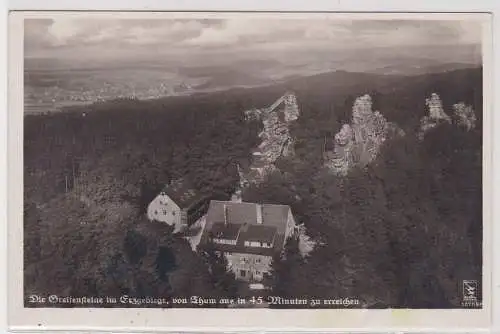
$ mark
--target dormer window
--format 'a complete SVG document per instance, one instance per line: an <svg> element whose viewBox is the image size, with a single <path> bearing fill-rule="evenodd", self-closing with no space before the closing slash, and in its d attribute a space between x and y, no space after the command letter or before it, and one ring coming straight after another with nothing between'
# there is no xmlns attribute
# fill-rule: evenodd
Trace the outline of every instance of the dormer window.
<svg viewBox="0 0 500 334"><path fill-rule="evenodd" d="M253 241L245 241L244 244L245 246L250 247L257 247L268 248L272 248L272 243L265 242Z"/></svg>

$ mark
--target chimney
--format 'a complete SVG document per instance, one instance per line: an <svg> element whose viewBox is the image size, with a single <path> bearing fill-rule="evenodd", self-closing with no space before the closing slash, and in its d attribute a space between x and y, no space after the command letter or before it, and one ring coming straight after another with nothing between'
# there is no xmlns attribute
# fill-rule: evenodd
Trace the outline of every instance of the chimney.
<svg viewBox="0 0 500 334"><path fill-rule="evenodd" d="M256 210L257 224L263 224L262 213L262 205L260 204L256 204Z"/></svg>
<svg viewBox="0 0 500 334"><path fill-rule="evenodd" d="M224 204L224 224L227 225L228 223L228 209L226 204Z"/></svg>

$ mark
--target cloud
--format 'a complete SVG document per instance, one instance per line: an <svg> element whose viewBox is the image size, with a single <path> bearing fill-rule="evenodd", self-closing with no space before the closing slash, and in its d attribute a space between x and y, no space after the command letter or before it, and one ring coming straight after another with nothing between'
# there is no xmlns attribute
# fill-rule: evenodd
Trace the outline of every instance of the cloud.
<svg viewBox="0 0 500 334"><path fill-rule="evenodd" d="M25 51L27 56L41 54L56 56L61 55L70 55L72 49L75 57L94 53L89 50L106 49L107 54L112 55L114 49L118 53L131 53L144 52L144 47L168 53L185 54L191 52L235 52L277 50L281 48L342 48L357 48L383 46L402 47L409 45L480 43L481 29L477 22L457 21L379 20L285 19L246 19L240 17L226 20L214 19L195 20L191 19L108 19L100 18L90 19L61 17L56 19L31 19L25 21Z"/></svg>

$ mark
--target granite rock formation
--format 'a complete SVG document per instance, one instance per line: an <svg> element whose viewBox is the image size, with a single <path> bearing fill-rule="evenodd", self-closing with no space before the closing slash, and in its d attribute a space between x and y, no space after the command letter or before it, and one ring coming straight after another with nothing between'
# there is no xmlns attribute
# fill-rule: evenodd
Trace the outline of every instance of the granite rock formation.
<svg viewBox="0 0 500 334"><path fill-rule="evenodd" d="M451 119L444 111L442 103L440 98L438 94L432 93L430 98L426 98L426 105L428 109L428 116L423 117L420 122L420 131L418 134L419 139L422 140L427 132L441 123L451 123Z"/></svg>
<svg viewBox="0 0 500 334"><path fill-rule="evenodd" d="M460 127L464 128L468 131L474 128L477 120L474 111L472 107L462 102L453 105L453 117L451 117L445 113L440 97L437 93L433 93L430 98L426 99L426 103L428 108L428 116L424 116L421 120L420 125L420 130L418 134L419 139L422 140L430 129L434 128L440 124L454 124Z"/></svg>
<svg viewBox="0 0 500 334"><path fill-rule="evenodd" d="M339 131L334 137L334 150L325 153L325 165L334 172L340 175L344 175L354 166L363 166L371 162L377 155L382 145L391 133L399 135L405 134L396 125L389 123L379 111L372 111L372 100L370 96L366 94L356 99L353 106L351 124L344 124Z"/></svg>
<svg viewBox="0 0 500 334"><path fill-rule="evenodd" d="M290 134L288 125L297 120L300 114L296 96L292 92L287 92L273 103L271 106L261 109L253 109L245 111L246 120L261 121L263 128L259 135L261 142L258 147L253 150L251 162L249 168L240 168L240 173L241 187L244 187L251 183L257 183L262 182L267 175L276 169L275 163L281 156L292 156L294 153L294 139Z"/></svg>
<svg viewBox="0 0 500 334"><path fill-rule="evenodd" d="M462 102L453 105L454 115L456 125L464 128L469 131L475 128L477 119L474 111L472 107Z"/></svg>

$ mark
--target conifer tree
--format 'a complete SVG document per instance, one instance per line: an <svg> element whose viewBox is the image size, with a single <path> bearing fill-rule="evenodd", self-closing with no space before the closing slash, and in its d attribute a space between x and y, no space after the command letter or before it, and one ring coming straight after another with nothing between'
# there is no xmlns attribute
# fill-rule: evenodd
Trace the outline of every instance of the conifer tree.
<svg viewBox="0 0 500 334"><path fill-rule="evenodd" d="M230 297L236 297L238 290L238 286L233 272L229 269L227 260L224 254L216 250L215 245L211 239L207 244L200 248L199 253L202 257L207 265L210 279L210 283L214 290L219 296Z"/></svg>

